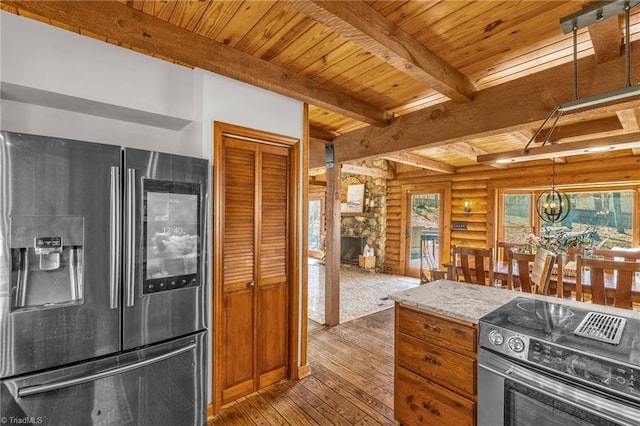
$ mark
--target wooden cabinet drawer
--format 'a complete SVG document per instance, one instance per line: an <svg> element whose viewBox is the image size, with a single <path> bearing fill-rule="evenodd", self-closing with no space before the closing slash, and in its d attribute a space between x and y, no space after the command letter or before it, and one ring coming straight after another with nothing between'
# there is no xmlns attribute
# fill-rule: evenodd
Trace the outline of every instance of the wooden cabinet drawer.
<svg viewBox="0 0 640 426"><path fill-rule="evenodd" d="M476 404L446 389L424 379L399 366L396 370L394 412L396 420L405 425L456 426L474 426L476 411Z"/></svg>
<svg viewBox="0 0 640 426"><path fill-rule="evenodd" d="M455 391L461 391L472 397L476 392L476 360L404 334L399 332L398 336L396 357L398 365L422 376L435 381Z"/></svg>
<svg viewBox="0 0 640 426"><path fill-rule="evenodd" d="M398 322L397 326L399 332L433 343L454 351L470 354L476 354L476 349L477 333L475 328L461 324L401 306L400 305L398 315Z"/></svg>

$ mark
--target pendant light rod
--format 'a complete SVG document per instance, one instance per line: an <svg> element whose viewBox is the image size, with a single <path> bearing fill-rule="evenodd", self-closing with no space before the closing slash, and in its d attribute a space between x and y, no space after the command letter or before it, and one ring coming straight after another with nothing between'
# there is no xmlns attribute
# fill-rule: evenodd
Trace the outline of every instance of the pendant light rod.
<svg viewBox="0 0 640 426"><path fill-rule="evenodd" d="M560 24L566 34L571 30L573 38L573 91L574 99L555 107L543 122L525 146L523 152L527 154L541 131L555 115L555 119L546 134L541 146L545 146L550 140L552 134L563 113L635 96L640 96L640 85L631 85L631 76L630 35L630 9L638 5L640 1L603 1L581 10L560 20ZM601 94L580 98L578 94L578 66L577 37L578 29L585 27L613 16L618 15L623 12L625 16L625 86L620 89Z"/></svg>
<svg viewBox="0 0 640 426"><path fill-rule="evenodd" d="M558 108L559 111L568 112L583 108L589 107L617 100L640 95L640 85L633 85L631 86L605 93L578 99L561 104Z"/></svg>

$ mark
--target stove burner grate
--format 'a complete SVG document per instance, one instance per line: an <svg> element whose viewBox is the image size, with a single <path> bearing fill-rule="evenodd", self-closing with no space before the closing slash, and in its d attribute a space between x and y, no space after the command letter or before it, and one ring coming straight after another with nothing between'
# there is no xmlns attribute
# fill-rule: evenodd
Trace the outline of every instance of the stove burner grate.
<svg viewBox="0 0 640 426"><path fill-rule="evenodd" d="M575 334L584 337L616 345L620 343L623 331L626 324L626 319L606 314L594 312L588 312L585 317L573 333Z"/></svg>

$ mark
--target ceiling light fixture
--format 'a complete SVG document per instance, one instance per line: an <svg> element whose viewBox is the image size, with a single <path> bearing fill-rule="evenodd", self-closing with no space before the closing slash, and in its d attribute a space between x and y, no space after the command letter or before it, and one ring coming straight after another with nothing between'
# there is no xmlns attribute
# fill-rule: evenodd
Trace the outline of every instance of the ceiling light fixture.
<svg viewBox="0 0 640 426"><path fill-rule="evenodd" d="M606 151L611 150L615 147L609 146L603 146L601 147L596 147L588 149L585 149L584 152L589 153L602 152Z"/></svg>
<svg viewBox="0 0 640 426"><path fill-rule="evenodd" d="M630 38L630 9L640 4L640 1L605 1L593 5L580 11L561 19L560 24L565 33L573 32L573 55L574 77L573 85L574 99L558 106L552 110L527 143L523 150L481 155L477 157L477 162L490 165L504 165L512 162L529 161L543 158L547 159L561 156L576 155L594 152L594 150L616 150L640 147L640 134L627 134L622 137L607 137L596 140L587 140L573 143L549 144L551 136L558 122L564 113L605 103L640 95L640 85L631 85ZM606 93L582 98L578 97L577 30L610 17L619 15L624 12L625 16L625 57L626 87ZM549 122L552 122L541 144L535 148L531 146Z"/></svg>
<svg viewBox="0 0 640 426"><path fill-rule="evenodd" d="M562 104L553 109L534 134L523 150L527 152L538 136L543 130L547 123L552 122L542 142L542 146L547 144L558 122L564 113L613 101L640 95L640 85L631 85L630 31L630 9L638 5L640 1L606 1L600 2L573 14L561 19L560 24L565 34L572 32L573 36L573 63L574 73L573 84L574 100ZM578 51L577 30L621 13L625 13L625 72L626 76L625 87L606 93L582 98L578 97Z"/></svg>
<svg viewBox="0 0 640 426"><path fill-rule="evenodd" d="M516 162L531 161L564 156L577 155L602 151L613 151L625 149L635 149L640 148L640 132L605 137L601 138L584 140L559 144L548 144L543 146L530 148L526 152L521 149L511 151L492 154L485 154L477 157L477 163L495 166L500 165L504 166Z"/></svg>
<svg viewBox="0 0 640 426"><path fill-rule="evenodd" d="M562 221L567 217L571 209L571 203L567 194L556 190L555 185L555 157L552 160L552 178L551 189L543 192L537 197L536 204L536 211L539 217L545 222L554 224Z"/></svg>
<svg viewBox="0 0 640 426"><path fill-rule="evenodd" d="M477 162L490 165L502 165L514 162L553 158L563 156L576 155L606 150L610 151L640 147L640 133L630 134L576 142L557 144L551 145L549 141L560 119L564 113L605 103L640 95L640 85L631 85L630 32L630 9L640 4L640 1L605 1L597 3L580 11L561 19L560 24L565 34L573 32L573 54L574 76L573 83L574 99L555 107L549 114L528 142L523 150L481 155L477 157ZM606 93L580 98L578 96L577 30L618 14L625 13L625 61L626 83L625 87ZM548 123L551 123L541 144L537 146L532 147L538 137Z"/></svg>

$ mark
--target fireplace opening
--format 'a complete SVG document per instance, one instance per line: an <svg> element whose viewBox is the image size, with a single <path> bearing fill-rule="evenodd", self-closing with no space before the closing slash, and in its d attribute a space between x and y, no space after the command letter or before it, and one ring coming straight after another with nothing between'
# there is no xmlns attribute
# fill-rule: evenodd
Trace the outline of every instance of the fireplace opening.
<svg viewBox="0 0 640 426"><path fill-rule="evenodd" d="M352 264L359 264L359 256L363 254L364 248L367 238L359 236L341 236L341 257L341 263Z"/></svg>

